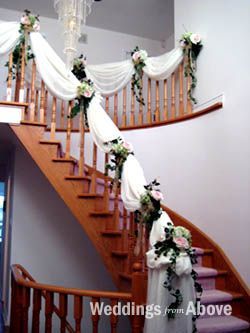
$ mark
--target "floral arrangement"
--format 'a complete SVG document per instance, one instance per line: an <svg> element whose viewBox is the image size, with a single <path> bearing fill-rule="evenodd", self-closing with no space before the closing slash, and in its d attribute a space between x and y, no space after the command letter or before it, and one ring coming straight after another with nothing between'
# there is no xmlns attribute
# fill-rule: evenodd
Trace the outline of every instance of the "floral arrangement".
<svg viewBox="0 0 250 333"><path fill-rule="evenodd" d="M95 94L94 85L92 81L87 79L86 73L85 71L86 61L86 57L85 57L81 54L79 57L74 59L72 72L77 78L81 83L77 88L77 96L74 107L71 110L70 118L74 118L79 112L83 112L86 127L88 127L88 125L87 110L91 101Z"/></svg>
<svg viewBox="0 0 250 333"><path fill-rule="evenodd" d="M163 195L159 189L156 188L161 184L155 179L156 180L152 181L149 185L144 186L146 190L145 194L141 195L140 202L141 206L139 210L135 211L135 222L139 223L143 223L146 224L147 230L150 231L152 227L154 221L158 219L161 216L162 212L161 206L161 202L164 198L163 199Z"/></svg>
<svg viewBox="0 0 250 333"><path fill-rule="evenodd" d="M154 246L155 250L156 260L162 255L166 256L170 256L170 263L167 269L167 277L164 286L170 293L175 299L168 308L173 311L168 311L168 318L170 319L175 317L176 309L181 305L183 298L181 293L179 289L174 289L171 283L173 279L176 275L175 270L177 258L183 253L189 256L191 261L192 265L198 262L194 251L191 246L192 242L190 231L185 228L181 226L175 226L169 222L168 226L165 230L166 235L165 240L157 242ZM192 269L191 275L194 281L194 285L196 292L196 305L200 299L202 291L202 287L197 281L197 273ZM193 332L196 332L195 321L197 317L196 315L193 319L194 327Z"/></svg>
<svg viewBox="0 0 250 333"><path fill-rule="evenodd" d="M190 88L188 92L188 95L191 100L192 101L196 104L197 102L193 95L193 92L197 84L197 79L195 74L196 70L196 61L199 54L203 46L202 43L201 37L200 35L195 33L187 32L181 36L180 43L181 46L183 50L184 57L186 57L185 68L185 77L186 77L190 76L192 80Z"/></svg>
<svg viewBox="0 0 250 333"><path fill-rule="evenodd" d="M138 46L136 46L134 50L131 52L132 60L132 61L134 65L135 72L132 77L131 88L136 97L136 100L143 105L145 105L143 96L142 91L142 84L143 68L146 66L145 61L147 60L148 56L147 52L144 50L140 50Z"/></svg>
<svg viewBox="0 0 250 333"><path fill-rule="evenodd" d="M116 139L105 144L111 146L110 154L113 155L112 160L111 158L111 163L106 164L106 176L108 172L108 170L116 172L115 173L112 183L112 187L113 185L118 186L120 186L121 177L122 175L123 165L127 158L130 154L134 154L133 152L133 148L131 144L127 142L124 142L122 138L120 137Z"/></svg>
<svg viewBox="0 0 250 333"><path fill-rule="evenodd" d="M20 26L19 31L20 35L19 40L13 51L12 68L9 68L9 70L12 74L12 78L15 80L20 71L22 58L22 50L24 46L25 48L25 66L28 62L28 61L34 58L34 54L32 53L30 45L28 43L27 34L28 34L33 31L35 31L35 32L40 30L39 15L32 15L30 11L26 9L23 14L20 21ZM9 61L4 66L9 67Z"/></svg>

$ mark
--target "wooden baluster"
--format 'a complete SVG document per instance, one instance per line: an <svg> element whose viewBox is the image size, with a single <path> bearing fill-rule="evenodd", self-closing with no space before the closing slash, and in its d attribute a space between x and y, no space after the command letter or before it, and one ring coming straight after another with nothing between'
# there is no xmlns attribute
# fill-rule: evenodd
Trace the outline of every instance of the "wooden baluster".
<svg viewBox="0 0 250 333"><path fill-rule="evenodd" d="M130 124L128 125L133 126L135 125L135 95L132 89L131 92L131 107L130 120Z"/></svg>
<svg viewBox="0 0 250 333"><path fill-rule="evenodd" d="M143 105L141 102L139 105L138 123L138 125L142 125L143 123ZM143 77L141 81L142 87L142 92L143 90Z"/></svg>
<svg viewBox="0 0 250 333"><path fill-rule="evenodd" d="M151 124L152 123L151 110L151 80L149 77L148 82L148 86L147 101L148 106L147 107L147 123Z"/></svg>
<svg viewBox="0 0 250 333"><path fill-rule="evenodd" d="M36 70L36 65L34 60L33 59L32 66L32 70L31 87L31 91L30 108L30 121L34 122L35 118L35 88Z"/></svg>
<svg viewBox="0 0 250 333"><path fill-rule="evenodd" d="M24 100L24 89L25 71L25 63L26 61L25 56L26 58L25 52L26 44L25 42L22 46L21 61L20 82L20 86L18 90L19 90L19 99L18 97L19 102L23 102ZM33 71L33 68L32 69Z"/></svg>
<svg viewBox="0 0 250 333"><path fill-rule="evenodd" d="M61 104L61 113L60 124L60 128L63 129L64 129L64 121L65 113L64 102L62 99Z"/></svg>
<svg viewBox="0 0 250 333"><path fill-rule="evenodd" d="M35 101L35 120L38 121L38 108L39 104L38 106L39 98L39 92L40 91L36 90Z"/></svg>
<svg viewBox="0 0 250 333"><path fill-rule="evenodd" d="M71 110L73 106L74 101L70 101L68 104L68 111L67 126L66 141L66 145L65 158L70 158L70 154L71 140L71 135L72 123L72 119L70 118Z"/></svg>
<svg viewBox="0 0 250 333"><path fill-rule="evenodd" d="M22 333L28 333L29 320L29 316L30 298L30 289L28 288L23 287L22 290Z"/></svg>
<svg viewBox="0 0 250 333"><path fill-rule="evenodd" d="M96 313L94 314L92 314L92 321L93 331L91 332L95 333L98 333L98 327L100 316L96 310ZM93 306L93 307L98 306L96 305L100 303L100 298L94 297L91 299L91 302Z"/></svg>
<svg viewBox="0 0 250 333"><path fill-rule="evenodd" d="M97 147L95 143L93 143L93 160L92 158L93 170L91 176L91 182L90 189L90 193L95 194L96 192L97 185L96 183L97 175L96 177L97 163Z"/></svg>
<svg viewBox="0 0 250 333"><path fill-rule="evenodd" d="M60 331L61 333L65 333L66 331L66 321L68 309L68 301L67 294L60 294L59 297L59 304L60 320L61 318L60 325Z"/></svg>
<svg viewBox="0 0 250 333"><path fill-rule="evenodd" d="M187 113L190 114L192 113L192 102L189 96L187 95ZM189 90L191 86L191 78L192 77L188 76L186 82L187 80L187 94Z"/></svg>
<svg viewBox="0 0 250 333"><path fill-rule="evenodd" d="M156 87L155 85L156 89L155 87L156 91L155 89L156 97L156 107L154 116L154 120L155 122L159 122L160 120L160 106L159 91L159 81L156 81Z"/></svg>
<svg viewBox="0 0 250 333"><path fill-rule="evenodd" d="M54 307L54 296L53 292L50 292L46 291L45 311L45 333L52 333L52 319Z"/></svg>
<svg viewBox="0 0 250 333"><path fill-rule="evenodd" d="M126 107L127 101L127 89L125 86L123 89L123 106L122 121L122 127L126 127L127 121Z"/></svg>
<svg viewBox="0 0 250 333"><path fill-rule="evenodd" d="M29 103L29 100L30 96L29 98L30 92L30 88L27 87L26 92L26 100L25 98L26 103Z"/></svg>
<svg viewBox="0 0 250 333"><path fill-rule="evenodd" d="M12 333L21 332L22 314L22 287L21 287L16 283L15 279L12 274L11 279L11 308L10 327L10 333Z"/></svg>
<svg viewBox="0 0 250 333"><path fill-rule="evenodd" d="M32 322L32 333L39 333L40 329L40 320L41 302L42 292L39 290L34 289L33 294L33 305Z"/></svg>
<svg viewBox="0 0 250 333"><path fill-rule="evenodd" d="M171 78L171 119L175 119L176 114L175 107L176 106L175 99L175 73L176 72L172 73Z"/></svg>
<svg viewBox="0 0 250 333"><path fill-rule="evenodd" d="M48 90L46 90L45 93L44 109L44 122L47 123L47 117L48 103Z"/></svg>
<svg viewBox="0 0 250 333"><path fill-rule="evenodd" d="M135 306L139 306L145 304L145 278L143 273L142 272L142 265L138 263L134 263L133 265L132 284L132 301L134 302ZM141 331L143 320L142 316L138 315L134 315L133 317L132 315L132 333L141 333Z"/></svg>
<svg viewBox="0 0 250 333"><path fill-rule="evenodd" d="M168 118L168 97L167 84L167 80L164 80L163 86L164 92L164 105L163 120L167 120Z"/></svg>
<svg viewBox="0 0 250 333"><path fill-rule="evenodd" d="M7 101L11 101L12 93L12 84L13 74L12 70L13 60L13 53L10 53L9 58L8 74L7 85L7 91L6 95L7 95L6 97Z"/></svg>
<svg viewBox="0 0 250 333"><path fill-rule="evenodd" d="M44 81L41 81L41 86L40 103L40 123L45 123L45 86Z"/></svg>
<svg viewBox="0 0 250 333"><path fill-rule="evenodd" d="M114 122L117 126L118 124L118 95L119 94L115 93L114 98Z"/></svg>
<svg viewBox="0 0 250 333"><path fill-rule="evenodd" d="M184 115L184 111L183 94L183 73L184 75L183 70L183 62L182 62L179 67L179 115L182 116Z"/></svg>
<svg viewBox="0 0 250 333"><path fill-rule="evenodd" d="M55 140L56 136L56 113L57 101L56 97L53 97L52 107L51 122L50 141L51 139L51 141Z"/></svg>
<svg viewBox="0 0 250 333"><path fill-rule="evenodd" d="M80 176L84 175L84 167L85 163L84 156L84 148L85 134L84 119L83 112L80 112L79 123L80 141L80 146L79 163L78 167L79 167L78 171L79 175Z"/></svg>
<svg viewBox="0 0 250 333"><path fill-rule="evenodd" d="M110 318L111 329L111 333L117 333L118 316L114 314L113 308L115 307L113 306L117 306L118 302L118 300L114 299L112 299L111 302L112 312Z"/></svg>
<svg viewBox="0 0 250 333"><path fill-rule="evenodd" d="M114 226L115 230L119 230L120 229L119 224L120 215L119 206L119 195L120 191L118 186L117 185L115 190L114 207Z"/></svg>
<svg viewBox="0 0 250 333"><path fill-rule="evenodd" d="M75 328L75 333L81 333L81 324L82 316L83 306L82 302L83 300L81 296L74 296L74 310Z"/></svg>

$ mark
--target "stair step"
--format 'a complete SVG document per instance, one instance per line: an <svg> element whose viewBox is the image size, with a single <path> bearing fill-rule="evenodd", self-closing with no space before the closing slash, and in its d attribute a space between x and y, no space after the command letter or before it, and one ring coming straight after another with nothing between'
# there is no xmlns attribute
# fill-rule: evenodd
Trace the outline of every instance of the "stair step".
<svg viewBox="0 0 250 333"><path fill-rule="evenodd" d="M21 124L24 125L39 126L43 127L47 127L47 124L46 123L42 123L34 121L21 121Z"/></svg>
<svg viewBox="0 0 250 333"><path fill-rule="evenodd" d="M59 162L64 163L72 163L76 164L77 162L77 161L71 158L53 158L52 161L54 162L61 163Z"/></svg>
<svg viewBox="0 0 250 333"><path fill-rule="evenodd" d="M248 322L234 316L214 316L216 317L201 318L197 320L197 325L198 333L224 333L243 332L247 330L250 326Z"/></svg>
<svg viewBox="0 0 250 333"><path fill-rule="evenodd" d="M91 217L92 216L101 217L113 216L114 214L114 212L113 211L109 211L103 210L105 211L94 211L90 212Z"/></svg>
<svg viewBox="0 0 250 333"><path fill-rule="evenodd" d="M78 181L83 181L81 180L91 181L91 177L89 176L83 176L71 175L67 175L69 176L65 176L65 180L69 180L73 181L71 180Z"/></svg>
<svg viewBox="0 0 250 333"><path fill-rule="evenodd" d="M109 230L105 230L107 231L103 231L100 233L104 236L109 237L120 237L122 236L122 232L121 231Z"/></svg>
<svg viewBox="0 0 250 333"><path fill-rule="evenodd" d="M209 290L204 290L202 294L201 301L202 304L211 304L218 303L229 302L233 300L234 299L240 299L244 296L242 294L228 291L224 291L216 289L213 289Z"/></svg>
<svg viewBox="0 0 250 333"><path fill-rule="evenodd" d="M97 193L81 193L83 194L79 194L78 197L81 198L86 198L84 199L93 198L103 198L103 194Z"/></svg>
<svg viewBox="0 0 250 333"><path fill-rule="evenodd" d="M57 140L40 140L39 143L42 144L55 145L59 145L57 146L61 145L61 142Z"/></svg>
<svg viewBox="0 0 250 333"><path fill-rule="evenodd" d="M199 280L200 279L209 277L213 277L225 275L228 273L226 270L218 270L211 268L200 266L196 267L193 269L197 272Z"/></svg>
<svg viewBox="0 0 250 333"><path fill-rule="evenodd" d="M128 252L126 251L112 251L112 256L122 258L127 258L128 256Z"/></svg>

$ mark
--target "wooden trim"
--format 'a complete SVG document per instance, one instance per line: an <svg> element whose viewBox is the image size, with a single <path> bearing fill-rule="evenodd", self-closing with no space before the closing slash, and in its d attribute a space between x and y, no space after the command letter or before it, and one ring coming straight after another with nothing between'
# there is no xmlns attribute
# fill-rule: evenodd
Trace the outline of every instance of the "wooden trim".
<svg viewBox="0 0 250 333"><path fill-rule="evenodd" d="M223 103L221 102L217 102L199 111L191 113L192 114L186 114L175 118L148 124L138 125L129 126L123 127L124 126L118 128L122 131L133 130L149 128L161 126L169 125L199 117L214 111L219 110L223 108ZM62 128L57 128L56 131L61 132L66 132L66 129ZM77 129L72 129L72 132L79 132L79 130ZM50 131L50 128L47 128L46 131ZM86 130L87 133L90 130Z"/></svg>

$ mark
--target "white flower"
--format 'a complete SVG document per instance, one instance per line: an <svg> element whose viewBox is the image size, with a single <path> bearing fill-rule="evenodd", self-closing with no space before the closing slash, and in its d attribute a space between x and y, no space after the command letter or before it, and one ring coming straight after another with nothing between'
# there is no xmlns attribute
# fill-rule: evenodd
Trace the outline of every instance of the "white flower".
<svg viewBox="0 0 250 333"><path fill-rule="evenodd" d="M131 143L127 142L123 142L122 145L122 146L130 152L134 151L133 150L133 147Z"/></svg>
<svg viewBox="0 0 250 333"><path fill-rule="evenodd" d="M38 21L36 21L33 26L33 30L36 32L40 31L40 23L39 25Z"/></svg>
<svg viewBox="0 0 250 333"><path fill-rule="evenodd" d="M195 33L191 34L190 39L193 44L198 44L201 40L201 36L198 34L193 34Z"/></svg>
<svg viewBox="0 0 250 333"><path fill-rule="evenodd" d="M83 96L89 98L92 96L94 91L93 91L92 87L87 88L84 92L83 95Z"/></svg>
<svg viewBox="0 0 250 333"><path fill-rule="evenodd" d="M176 226L178 227L174 227L174 235L176 238L185 237L187 239L189 239L191 237L190 232L189 230L181 226Z"/></svg>
<svg viewBox="0 0 250 333"><path fill-rule="evenodd" d="M27 15L23 15L21 18L21 23L24 25L29 25L30 23L29 17Z"/></svg>
<svg viewBox="0 0 250 333"><path fill-rule="evenodd" d="M155 200L160 201L164 199L163 195L160 191L154 190L152 190L151 193L152 196Z"/></svg>
<svg viewBox="0 0 250 333"><path fill-rule="evenodd" d="M148 54L146 50L140 50L140 58L144 63L148 57Z"/></svg>
<svg viewBox="0 0 250 333"><path fill-rule="evenodd" d="M145 62L148 56L147 52L144 50L138 50L140 51L136 51L133 55L132 58L135 63L144 62Z"/></svg>

